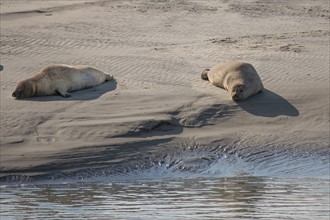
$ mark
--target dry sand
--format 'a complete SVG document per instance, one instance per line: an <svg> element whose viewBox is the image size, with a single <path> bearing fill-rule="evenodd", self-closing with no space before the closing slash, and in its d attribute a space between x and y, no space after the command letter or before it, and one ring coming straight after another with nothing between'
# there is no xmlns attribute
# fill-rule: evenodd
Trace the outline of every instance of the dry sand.
<svg viewBox="0 0 330 220"><path fill-rule="evenodd" d="M89 1L83 0L60 1L22 0L1 0L1 63L4 67L1 76L1 177L23 174L27 176L105 167L114 164L162 156L173 150L188 148L192 146L206 149L225 146L241 155L264 151L293 151L307 154L316 153L329 154L329 0L305 1L295 0L263 1L243 1L164 0L160 1L138 0ZM63 98L59 96L37 97L24 100L16 100L10 96L18 82L31 76L50 63L81 64L91 65L114 75L116 80L91 89L74 92L71 98ZM230 61L238 59L246 60L255 66L266 88L264 92L239 103L232 102L227 92L200 79L201 70L217 63Z"/></svg>

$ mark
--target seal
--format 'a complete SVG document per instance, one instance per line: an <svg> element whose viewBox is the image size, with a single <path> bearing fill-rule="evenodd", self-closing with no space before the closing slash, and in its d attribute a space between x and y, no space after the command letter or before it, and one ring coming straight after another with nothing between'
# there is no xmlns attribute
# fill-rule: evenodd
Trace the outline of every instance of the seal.
<svg viewBox="0 0 330 220"><path fill-rule="evenodd" d="M52 64L54 65L49 65L40 71L34 76L23 81L19 82L15 90L11 95L17 99L36 96L59 95L66 97L70 97L71 95L69 92L88 88L96 86L106 81L112 80L113 76L95 68L89 66L83 65L73 66L62 64Z"/></svg>
<svg viewBox="0 0 330 220"><path fill-rule="evenodd" d="M201 78L205 80L209 80L212 84L218 87L222 88L226 90L230 93L231 98L235 101L241 101L259 92L264 88L261 80L255 68L251 64L244 61L237 60L229 63L218 64L209 69L205 69L202 71Z"/></svg>

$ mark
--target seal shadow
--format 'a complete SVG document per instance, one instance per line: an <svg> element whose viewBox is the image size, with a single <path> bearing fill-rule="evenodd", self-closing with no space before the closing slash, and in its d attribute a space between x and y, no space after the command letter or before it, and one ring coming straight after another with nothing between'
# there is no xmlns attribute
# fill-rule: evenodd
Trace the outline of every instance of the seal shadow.
<svg viewBox="0 0 330 220"><path fill-rule="evenodd" d="M20 99L19 100L40 101L40 102L55 101L63 101L84 100L91 100L99 98L102 95L108 92L113 91L117 88L117 84L116 80L111 80L91 88L79 90L77 91L71 92L71 97L65 98L59 95L45 96L40 96L28 98Z"/></svg>
<svg viewBox="0 0 330 220"><path fill-rule="evenodd" d="M299 116L299 112L295 107L282 97L279 95L266 89L263 89L263 91L249 98L248 99L237 103L241 108L251 114L256 115L254 116L270 117L274 117L282 115L287 116Z"/></svg>

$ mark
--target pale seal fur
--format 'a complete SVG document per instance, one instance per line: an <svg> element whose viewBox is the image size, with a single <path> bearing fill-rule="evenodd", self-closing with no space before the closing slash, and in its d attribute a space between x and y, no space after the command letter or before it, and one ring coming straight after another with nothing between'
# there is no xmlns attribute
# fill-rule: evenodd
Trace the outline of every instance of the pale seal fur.
<svg viewBox="0 0 330 220"><path fill-rule="evenodd" d="M235 61L227 63L218 64L214 66L210 69L204 69L200 77L205 80L209 80L213 84L228 91L231 97L235 101L240 101L246 99L251 96L259 92L264 88L261 80L255 68L251 64L244 61Z"/></svg>
<svg viewBox="0 0 330 220"><path fill-rule="evenodd" d="M46 67L39 72L34 76L23 81L19 82L15 90L11 95L17 99L35 96L41 96L54 95L58 94L64 97L69 97L72 95L68 92L79 90L96 86L106 81L112 80L113 76L95 68L85 65L73 66L61 64L54 64Z"/></svg>

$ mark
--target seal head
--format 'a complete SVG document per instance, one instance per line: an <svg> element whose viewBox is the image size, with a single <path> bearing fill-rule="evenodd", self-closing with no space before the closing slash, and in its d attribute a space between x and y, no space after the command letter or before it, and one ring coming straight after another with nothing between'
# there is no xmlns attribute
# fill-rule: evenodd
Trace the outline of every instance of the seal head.
<svg viewBox="0 0 330 220"><path fill-rule="evenodd" d="M242 84L237 84L239 85L235 85L232 89L230 93L233 100L236 101L240 101L244 99L244 92L246 88L245 88L246 86Z"/></svg>
<svg viewBox="0 0 330 220"><path fill-rule="evenodd" d="M15 97L16 99L28 97L33 93L33 87L30 82L27 81L27 82L22 83L22 82L18 84L15 90L12 94L12 97Z"/></svg>

